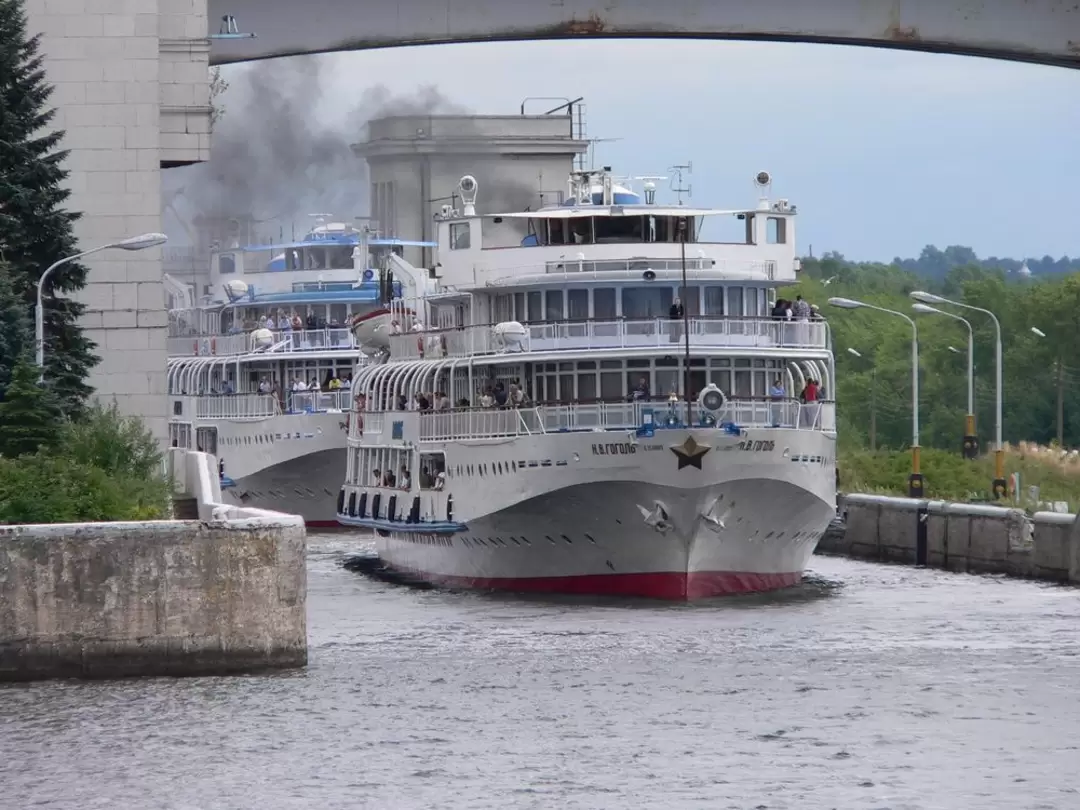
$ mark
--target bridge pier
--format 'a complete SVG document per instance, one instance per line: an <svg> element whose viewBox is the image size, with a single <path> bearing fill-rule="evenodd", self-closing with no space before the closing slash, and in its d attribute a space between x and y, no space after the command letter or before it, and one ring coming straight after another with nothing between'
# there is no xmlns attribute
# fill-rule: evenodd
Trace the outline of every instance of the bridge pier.
<svg viewBox="0 0 1080 810"><path fill-rule="evenodd" d="M162 231L161 168L208 160L210 109L206 0L27 0L28 34L40 34L47 79L55 87L50 102L56 109L55 126L65 131L63 147L71 151L65 164L71 194L67 208L83 215L74 228L82 250L143 233ZM136 252L106 251L87 258L88 284L78 297L87 307L83 324L101 359L89 381L103 400L115 397L123 413L140 416L163 443L166 437L166 307L162 282L161 248Z"/></svg>

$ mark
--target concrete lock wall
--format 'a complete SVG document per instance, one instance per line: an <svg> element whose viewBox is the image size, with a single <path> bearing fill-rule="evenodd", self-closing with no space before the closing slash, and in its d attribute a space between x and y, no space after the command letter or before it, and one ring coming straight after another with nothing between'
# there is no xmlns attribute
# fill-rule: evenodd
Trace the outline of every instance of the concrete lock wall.
<svg viewBox="0 0 1080 810"><path fill-rule="evenodd" d="M306 617L306 535L302 517L210 503L213 487L207 487L205 470L216 470L216 459L204 453L174 454L174 470L186 470L188 478L176 487L194 496L202 520L40 525L0 527L0 682L58 677L114 677L140 675L206 675L300 666L307 664Z"/></svg>
<svg viewBox="0 0 1080 810"><path fill-rule="evenodd" d="M819 543L819 551L859 558L930 566L958 572L999 573L1064 582L1080 582L1080 532L1075 515L1037 513L1030 518L1023 510L978 504L965 504L871 495L853 494L840 498L840 511L845 523L843 531L831 532Z"/></svg>

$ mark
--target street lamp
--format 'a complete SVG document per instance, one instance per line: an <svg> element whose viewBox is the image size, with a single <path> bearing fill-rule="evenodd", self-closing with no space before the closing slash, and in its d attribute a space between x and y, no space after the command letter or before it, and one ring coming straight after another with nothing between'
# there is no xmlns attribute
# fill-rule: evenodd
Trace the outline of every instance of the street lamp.
<svg viewBox="0 0 1080 810"><path fill-rule="evenodd" d="M923 496L923 479L920 470L919 421L919 377L918 354L918 332L916 323L912 318L903 313L850 299L837 297L828 299L829 305L847 309L865 308L903 319L912 327L911 353L912 364L912 471L909 477L909 496L915 498Z"/></svg>
<svg viewBox="0 0 1080 810"><path fill-rule="evenodd" d="M989 310L962 303L922 291L912 291L909 297L922 304L948 304L987 315L992 319L996 332L995 361L996 390L995 417L995 475L992 485L992 492L995 498L1000 499L1006 494L1006 482L1004 476L1004 451L1002 435L1002 381L1003 377L1002 360L1002 343L1000 322L996 316Z"/></svg>
<svg viewBox="0 0 1080 810"><path fill-rule="evenodd" d="M161 233L147 233L97 247L60 259L46 269L37 282L35 321L36 364L39 371L39 383L44 383L44 318L43 295L44 284L53 271L63 265L95 253L110 249L118 249L130 251L137 251L157 246L166 243L169 237Z"/></svg>
<svg viewBox="0 0 1080 810"><path fill-rule="evenodd" d="M957 315L930 306L922 303L914 303L911 308L918 313L940 315L963 323L968 330L967 369L967 412L965 420L965 430L962 442L962 455L968 459L975 459L978 455L978 440L975 425L974 402L974 354L973 329L969 321Z"/></svg>

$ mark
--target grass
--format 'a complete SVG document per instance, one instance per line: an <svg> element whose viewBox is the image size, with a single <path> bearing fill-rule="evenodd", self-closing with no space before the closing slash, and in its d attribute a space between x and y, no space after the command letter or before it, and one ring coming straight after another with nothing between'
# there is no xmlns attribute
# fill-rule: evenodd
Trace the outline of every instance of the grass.
<svg viewBox="0 0 1080 810"><path fill-rule="evenodd" d="M1025 502L1029 486L1039 487L1039 500L1043 502L1066 501L1074 513L1080 505L1080 454L1023 443L1006 448L1005 465L1006 480L1013 473L1019 473L1021 491ZM989 501L994 471L993 455L986 455L971 461L964 459L956 452L924 448L920 456L926 498L956 501ZM839 453L840 491L906 496L911 460L910 451L869 450L853 450Z"/></svg>

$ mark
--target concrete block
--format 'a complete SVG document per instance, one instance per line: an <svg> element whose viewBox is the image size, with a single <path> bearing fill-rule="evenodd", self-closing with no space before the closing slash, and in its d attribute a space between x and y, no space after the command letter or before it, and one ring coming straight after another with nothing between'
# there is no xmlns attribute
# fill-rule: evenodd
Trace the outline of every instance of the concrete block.
<svg viewBox="0 0 1080 810"><path fill-rule="evenodd" d="M135 17L129 16L111 14L103 15L103 35L110 37L132 37L136 36Z"/></svg>
<svg viewBox="0 0 1080 810"><path fill-rule="evenodd" d="M1068 514L1040 512L1033 515L1034 533L1034 545L1032 565L1034 577L1062 582L1069 582L1073 551L1073 530L1077 516Z"/></svg>
<svg viewBox="0 0 1080 810"><path fill-rule="evenodd" d="M61 15L63 16L82 15L86 14L86 0L44 0L44 12L48 15Z"/></svg>
<svg viewBox="0 0 1080 810"><path fill-rule="evenodd" d="M137 323L140 328L162 328L166 327L168 322L167 312L163 307L157 310L139 310L137 318Z"/></svg>
<svg viewBox="0 0 1080 810"><path fill-rule="evenodd" d="M122 39L122 51L125 58L141 60L152 60L157 64L159 55L159 41L157 36L133 36Z"/></svg>
<svg viewBox="0 0 1080 810"><path fill-rule="evenodd" d="M159 15L156 13L134 14L135 30L135 36L159 36Z"/></svg>
<svg viewBox="0 0 1080 810"><path fill-rule="evenodd" d="M138 309L143 310L156 310L165 308L164 297L164 286L159 282L145 282L137 284L138 292Z"/></svg>
<svg viewBox="0 0 1080 810"><path fill-rule="evenodd" d="M50 81L56 83L89 83L102 81L105 76L103 65L99 62L87 59L60 59L52 60L49 54L50 60L47 74Z"/></svg>
<svg viewBox="0 0 1080 810"><path fill-rule="evenodd" d="M22 681L58 677L100 678L139 675L207 675L306 665L306 536L301 518L279 515L228 521L173 521L8 527L0 528L0 681Z"/></svg>
<svg viewBox="0 0 1080 810"><path fill-rule="evenodd" d="M106 329L134 329L138 326L137 319L137 312L133 310L121 310L103 309L101 312L102 326ZM104 359L101 367L104 368Z"/></svg>

